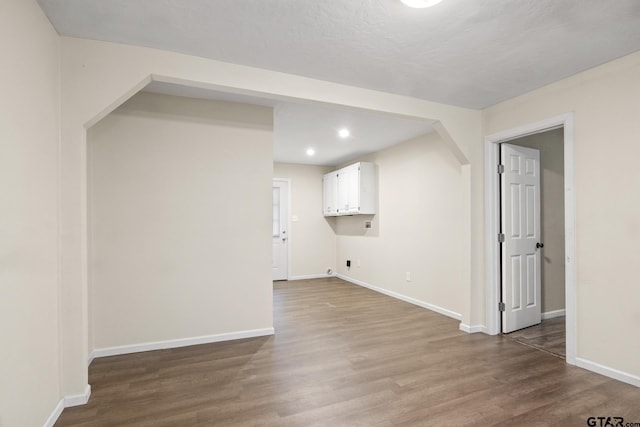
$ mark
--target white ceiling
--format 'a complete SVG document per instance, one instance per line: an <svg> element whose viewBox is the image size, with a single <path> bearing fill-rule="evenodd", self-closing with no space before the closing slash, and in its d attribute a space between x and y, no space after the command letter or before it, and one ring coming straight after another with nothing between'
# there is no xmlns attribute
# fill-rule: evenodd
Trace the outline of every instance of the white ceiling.
<svg viewBox="0 0 640 427"><path fill-rule="evenodd" d="M275 143L274 154L275 161L290 163L302 163L330 165L335 166L354 159L368 153L375 152L434 130L429 123L423 120L404 118L359 110L351 110L317 106L281 104L275 108L274 125ZM349 128L351 135L344 139L338 137L337 133L340 128ZM300 154L308 147L315 148L316 154L311 158Z"/></svg>
<svg viewBox="0 0 640 427"><path fill-rule="evenodd" d="M342 108L317 104L298 104L242 95L211 91L154 81L144 88L144 92L159 93L172 95L270 106L274 108L274 161L278 162L335 166L346 162L362 155L380 150L423 134L433 132L431 124L424 120L405 118L362 110ZM345 127L351 131L350 137L343 139L338 137L337 131ZM313 148L316 153L311 157L306 155L307 148Z"/></svg>
<svg viewBox="0 0 640 427"><path fill-rule="evenodd" d="M640 0L446 0L432 8L411 9L393 0L38 0L59 34L157 48L395 93L471 108L483 108L640 49Z"/></svg>
<svg viewBox="0 0 640 427"><path fill-rule="evenodd" d="M57 31L62 35L151 47L420 98L453 105L481 109L622 56L640 50L640 0L446 0L430 9L411 9L393 0L38 0ZM370 134L354 129L353 154L362 148L354 146L361 141L375 144L374 139L396 123L399 129L407 124L390 117L387 123L376 127L382 117L343 111L313 111L296 104L283 104L276 107L276 156L298 162L306 159L293 156L292 146L297 150L316 143L331 152L321 163L320 149L315 163L331 164L346 156L334 141L329 142L329 131L348 119L376 131ZM319 116L328 121L319 129L303 133L319 124Z"/></svg>

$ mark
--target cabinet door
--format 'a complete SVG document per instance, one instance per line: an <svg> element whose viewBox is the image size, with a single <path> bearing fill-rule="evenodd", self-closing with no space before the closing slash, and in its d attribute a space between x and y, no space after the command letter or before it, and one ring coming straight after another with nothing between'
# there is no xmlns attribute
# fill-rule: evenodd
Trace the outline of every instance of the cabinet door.
<svg viewBox="0 0 640 427"><path fill-rule="evenodd" d="M337 189L338 195L337 199L338 203L338 214L345 214L349 212L349 193L351 177L350 173L349 168L343 168L338 171L338 182Z"/></svg>
<svg viewBox="0 0 640 427"><path fill-rule="evenodd" d="M355 213L359 212L360 204L360 173L359 164L356 164L349 167L348 192L348 213Z"/></svg>
<svg viewBox="0 0 640 427"><path fill-rule="evenodd" d="M359 164L355 164L346 167L338 171L338 213L343 215L348 214L358 213L360 204L360 195Z"/></svg>
<svg viewBox="0 0 640 427"><path fill-rule="evenodd" d="M325 216L337 215L338 211L338 202L337 198L338 190L338 185L337 172L334 172L324 175L323 180L323 212Z"/></svg>

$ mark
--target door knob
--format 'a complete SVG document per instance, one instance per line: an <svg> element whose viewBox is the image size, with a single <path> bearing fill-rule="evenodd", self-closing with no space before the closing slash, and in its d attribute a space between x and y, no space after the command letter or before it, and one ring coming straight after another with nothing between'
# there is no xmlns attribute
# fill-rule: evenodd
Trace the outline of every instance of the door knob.
<svg viewBox="0 0 640 427"><path fill-rule="evenodd" d="M543 248L544 246L545 245L541 242L537 242L536 244L536 248Z"/></svg>

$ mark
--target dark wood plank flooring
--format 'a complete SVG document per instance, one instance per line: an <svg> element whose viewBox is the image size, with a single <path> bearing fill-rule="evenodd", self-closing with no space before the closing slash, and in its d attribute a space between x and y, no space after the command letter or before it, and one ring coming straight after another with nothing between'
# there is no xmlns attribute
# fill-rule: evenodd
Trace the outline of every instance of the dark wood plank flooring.
<svg viewBox="0 0 640 427"><path fill-rule="evenodd" d="M555 355L562 358L566 358L566 353L565 316L544 320L540 324L507 334L506 336L518 342Z"/></svg>
<svg viewBox="0 0 640 427"><path fill-rule="evenodd" d="M589 416L621 416L628 422L640 422L640 389L566 364L562 359L520 344L509 338L459 332L457 321L412 305L336 279L274 283L275 336L94 359L89 371L92 395L88 405L65 409L56 426L352 426L535 425L585 426Z"/></svg>

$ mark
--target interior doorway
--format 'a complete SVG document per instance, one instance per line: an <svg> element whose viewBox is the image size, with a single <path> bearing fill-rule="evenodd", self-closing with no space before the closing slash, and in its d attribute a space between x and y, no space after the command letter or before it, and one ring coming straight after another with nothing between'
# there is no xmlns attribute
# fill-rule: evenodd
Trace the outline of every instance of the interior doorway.
<svg viewBox="0 0 640 427"><path fill-rule="evenodd" d="M501 189L501 232L504 237L501 247L501 300L504 304L501 321L501 331L517 341L561 357L565 356L566 347L565 338L565 279L564 174L564 128L557 128L500 143L500 160L505 169L500 173Z"/></svg>
<svg viewBox="0 0 640 427"><path fill-rule="evenodd" d="M486 288L487 332L491 334L502 333L502 322L503 282L501 230L501 188L498 170L500 162L500 148L503 143L514 145L518 144L518 139L524 146L532 140L543 138L545 133L556 136L555 143L562 143L560 149L557 145L553 149L562 151L562 191L552 196L561 198L564 209L560 213L556 203L550 202L546 208L554 213L545 212L545 206L541 206L542 225L553 225L556 231L546 231L544 238L552 240L545 243L543 239L536 243L544 243L544 252L540 252L541 265L544 269L541 274L542 282L551 281L544 273L550 273L554 281L552 290L542 291L539 299L541 320L554 319L564 316L565 346L566 362L575 365L576 340L575 256L575 204L573 194L574 183L573 126L573 114L571 113L485 137L485 170L486 266L487 275ZM564 224L553 223L559 214ZM553 251L553 265L546 258ZM558 294L564 294L564 307L562 307L562 295L558 299ZM560 258L557 253L559 249L563 249ZM558 158L552 158L552 166ZM543 173L545 165L541 162ZM562 320L553 320L556 324ZM564 244L557 244L558 239Z"/></svg>

